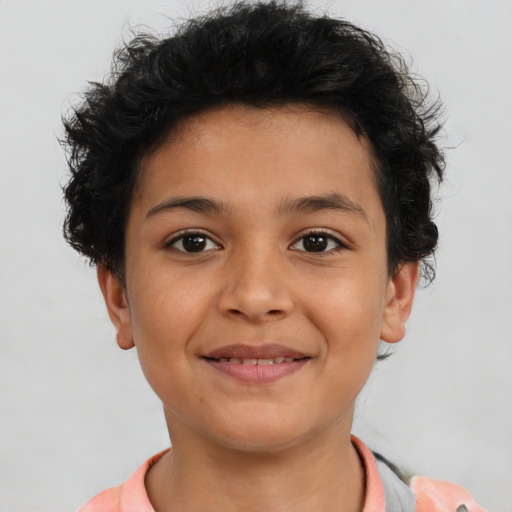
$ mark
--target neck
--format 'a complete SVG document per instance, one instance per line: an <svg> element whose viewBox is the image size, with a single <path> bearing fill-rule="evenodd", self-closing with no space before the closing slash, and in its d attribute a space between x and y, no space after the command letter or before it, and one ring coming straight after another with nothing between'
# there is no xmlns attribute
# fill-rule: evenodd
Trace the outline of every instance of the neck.
<svg viewBox="0 0 512 512"><path fill-rule="evenodd" d="M173 448L147 473L146 484L148 494L156 512L191 512L201 510L212 512L258 512L265 510L280 512L304 512L313 510L321 512L360 512L364 507L365 479L364 471L357 452L350 441L350 432L342 436L339 431L333 433L325 432L290 448L263 453L259 452L246 452L224 447L219 447L208 441L183 442L180 437L173 436Z"/></svg>

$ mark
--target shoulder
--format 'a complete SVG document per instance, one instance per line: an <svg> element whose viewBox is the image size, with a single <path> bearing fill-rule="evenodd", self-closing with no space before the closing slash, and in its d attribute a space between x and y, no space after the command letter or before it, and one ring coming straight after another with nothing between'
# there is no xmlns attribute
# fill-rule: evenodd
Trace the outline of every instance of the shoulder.
<svg viewBox="0 0 512 512"><path fill-rule="evenodd" d="M365 469L367 482L366 489L366 504L363 512L385 512L383 510L425 512L485 512L483 508L479 506L469 492L456 484L418 476L413 477L409 480L401 476L394 465L378 454L373 453L358 437L352 436L352 442L359 454Z"/></svg>
<svg viewBox="0 0 512 512"><path fill-rule="evenodd" d="M144 482L146 474L149 468L161 458L168 450L166 450L148 459L124 484L117 487L110 488L97 495L93 498L84 506L78 512L155 512L147 495Z"/></svg>
<svg viewBox="0 0 512 512"><path fill-rule="evenodd" d="M121 486L118 487L114 487L106 490L97 495L93 498L84 506L78 512L120 512L120 498Z"/></svg>
<svg viewBox="0 0 512 512"><path fill-rule="evenodd" d="M465 489L453 483L432 479L420 476L415 476L410 481L410 486L416 497L416 512L485 512L483 508L479 506L469 492Z"/></svg>

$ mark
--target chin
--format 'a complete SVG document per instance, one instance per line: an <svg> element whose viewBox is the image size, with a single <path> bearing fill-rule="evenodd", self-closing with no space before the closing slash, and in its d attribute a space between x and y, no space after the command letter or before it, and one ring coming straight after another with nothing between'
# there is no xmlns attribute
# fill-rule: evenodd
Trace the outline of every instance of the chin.
<svg viewBox="0 0 512 512"><path fill-rule="evenodd" d="M254 437L250 438L247 437L235 439L230 439L223 444L227 448L241 453L256 454L275 454L297 446L301 442L301 438L286 436L270 435L265 436L261 435L257 438Z"/></svg>
<svg viewBox="0 0 512 512"><path fill-rule="evenodd" d="M296 446L306 441L317 434L316 429L308 429L303 420L296 422L286 422L284 418L276 417L271 421L261 421L245 422L231 422L223 432L219 432L217 438L218 442L228 448L239 452L269 454L280 452Z"/></svg>

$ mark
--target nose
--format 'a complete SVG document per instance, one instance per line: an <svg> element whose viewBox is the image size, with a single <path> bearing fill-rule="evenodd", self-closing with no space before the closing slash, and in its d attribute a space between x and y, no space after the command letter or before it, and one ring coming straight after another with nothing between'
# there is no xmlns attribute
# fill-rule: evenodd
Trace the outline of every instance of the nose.
<svg viewBox="0 0 512 512"><path fill-rule="evenodd" d="M229 262L226 267L224 285L218 299L217 305L220 313L232 319L259 324L279 320L288 317L294 308L294 302L290 288L287 284L285 263L281 262L279 256L269 251L264 254L247 251L251 254L239 254L235 261Z"/></svg>

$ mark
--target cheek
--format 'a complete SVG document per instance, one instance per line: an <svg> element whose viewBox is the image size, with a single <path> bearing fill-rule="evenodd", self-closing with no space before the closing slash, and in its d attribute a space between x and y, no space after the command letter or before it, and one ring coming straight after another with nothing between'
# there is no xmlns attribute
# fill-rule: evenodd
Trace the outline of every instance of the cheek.
<svg viewBox="0 0 512 512"><path fill-rule="evenodd" d="M384 303L385 289L379 283L383 279L378 279L371 275L363 276L347 275L340 279L334 279L308 287L308 302L311 308L310 314L315 316L322 325L322 331L335 338L342 335L346 342L350 344L350 340L359 340L363 337L369 339L376 338L378 342Z"/></svg>
<svg viewBox="0 0 512 512"><path fill-rule="evenodd" d="M179 404L183 402L196 403L199 392L195 389L196 384L189 379L192 351L189 341L197 329L202 316L201 297L193 287L163 279L145 283L144 288L139 289L137 296L139 300L131 307L134 339L140 365L148 383L164 404Z"/></svg>
<svg viewBox="0 0 512 512"><path fill-rule="evenodd" d="M345 279L336 286L331 286L329 290L317 288L314 298L311 302L314 306L315 310L310 310L309 314L325 339L325 353L326 369L339 386L345 388L349 393L357 394L366 381L374 365L378 348L383 307L383 292L370 277L367 281L359 279Z"/></svg>
<svg viewBox="0 0 512 512"><path fill-rule="evenodd" d="M132 305L134 329L140 339L150 333L156 336L155 342L169 336L179 336L183 331L193 328L193 324L199 320L212 296L212 291L208 288L209 280L204 279L193 270L178 271L172 272L164 266L160 269L154 269L151 275L144 279L137 280L133 290L135 299Z"/></svg>
<svg viewBox="0 0 512 512"><path fill-rule="evenodd" d="M194 340L204 327L205 318L209 317L214 304L216 290L214 280L193 269L177 270L170 270L167 265L163 265L145 278L134 282L133 293L135 299L131 305L134 340L142 370L149 384L164 403L168 405L173 404L193 403L197 405L201 395L200 382L189 377L194 373L193 367L196 356L197 345Z"/></svg>

